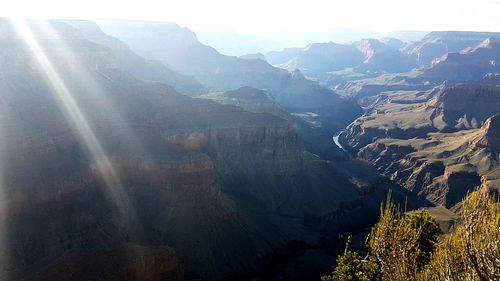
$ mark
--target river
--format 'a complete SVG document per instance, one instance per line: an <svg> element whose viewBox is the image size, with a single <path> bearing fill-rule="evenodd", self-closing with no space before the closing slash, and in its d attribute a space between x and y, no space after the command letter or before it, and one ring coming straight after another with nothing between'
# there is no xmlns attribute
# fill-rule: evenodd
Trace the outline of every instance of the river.
<svg viewBox="0 0 500 281"><path fill-rule="evenodd" d="M340 144L339 139L340 135L344 132L343 131L339 131L335 133L333 137L333 142L340 148L346 152L348 151Z"/></svg>

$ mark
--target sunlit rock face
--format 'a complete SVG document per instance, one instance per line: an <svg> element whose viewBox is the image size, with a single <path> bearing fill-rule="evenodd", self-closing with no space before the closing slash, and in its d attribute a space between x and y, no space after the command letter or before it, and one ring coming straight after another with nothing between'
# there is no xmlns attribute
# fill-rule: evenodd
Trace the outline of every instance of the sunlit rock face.
<svg viewBox="0 0 500 281"><path fill-rule="evenodd" d="M451 86L442 86L426 91L404 91L382 94L369 113L359 118L349 126L343 136L348 146L356 151L377 139L384 138L396 138L401 139L416 138L424 138L430 132L452 132L465 129L479 128L487 118L500 112L500 89L493 85L467 84L459 84Z"/></svg>
<svg viewBox="0 0 500 281"><path fill-rule="evenodd" d="M399 72L405 72L410 70L416 66L416 64L414 60L398 50L375 39L365 39L355 43L354 46L363 54L364 60L362 65L358 66L359 68L374 71Z"/></svg>
<svg viewBox="0 0 500 281"><path fill-rule="evenodd" d="M379 139L361 149L358 156L376 164L380 171L409 189L425 197L432 202L450 207L458 203L472 190L481 185L485 186L497 191L500 183L498 141L499 127L498 114L486 120L482 128L449 133L440 133L430 134L425 138L416 138L407 140L389 139Z"/></svg>
<svg viewBox="0 0 500 281"><path fill-rule="evenodd" d="M495 139L495 124L500 108L500 88L492 82L487 83L446 83L434 89L425 91L402 91L386 92L378 95L376 100L365 116L359 118L348 127L345 134L341 135L341 141L353 154L374 164L379 171L413 192L436 204L441 204L451 209L464 198L468 192L481 185L497 190L499 180L497 144L491 140Z"/></svg>
<svg viewBox="0 0 500 281"><path fill-rule="evenodd" d="M476 46L469 48L467 48L458 53L448 53L442 57L434 60L431 65L420 77L424 79L441 81L445 80L458 81L481 81L486 74L500 72L500 67L498 63L500 60L500 39L496 38L488 38Z"/></svg>
<svg viewBox="0 0 500 281"><path fill-rule="evenodd" d="M181 95L167 85L139 80L121 68L111 49L89 41L75 28L60 22L2 22L2 34L17 34L0 39L0 67L0 117L1 188L0 193L0 275L2 280L65 280L72 273L91 279L110 275L110 280L137 280L136 274L155 280L203 279L208 280L232 279L242 275L262 273L270 255L287 248L290 243L297 240L318 246L324 237L336 237L344 230L354 231L375 220L380 201L384 200L388 186L369 166L355 160L338 163L323 160L304 151L301 139L290 122L270 114L248 112L239 107ZM328 220L341 208L345 214Z"/></svg>
<svg viewBox="0 0 500 281"><path fill-rule="evenodd" d="M489 37L492 38L500 38L500 33L496 32L478 32L456 31L435 31L428 34L419 41L414 42L408 45L404 49L405 52L415 57L419 62L419 63L424 65L429 64L435 59L439 58L448 53L457 53L464 49L476 46Z"/></svg>

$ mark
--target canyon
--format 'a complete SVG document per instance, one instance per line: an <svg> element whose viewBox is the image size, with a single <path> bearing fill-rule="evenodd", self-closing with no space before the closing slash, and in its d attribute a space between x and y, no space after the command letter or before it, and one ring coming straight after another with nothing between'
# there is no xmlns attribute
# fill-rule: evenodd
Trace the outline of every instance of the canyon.
<svg viewBox="0 0 500 281"><path fill-rule="evenodd" d="M447 214L440 223L452 229L450 218L456 219L463 198L480 185L491 192L500 192L500 86L496 64L500 51L496 33L468 32L432 32L414 43L391 38L359 40L353 43L312 43L308 46L239 57L225 55L199 42L195 33L174 23L118 20L29 20L22 23L0 18L0 280L123 280L302 280L319 277L330 270L338 254L344 250L345 236L366 234L379 217L380 206L390 192L394 201L410 209L425 208ZM364 242L360 240L351 246L364 250Z"/></svg>

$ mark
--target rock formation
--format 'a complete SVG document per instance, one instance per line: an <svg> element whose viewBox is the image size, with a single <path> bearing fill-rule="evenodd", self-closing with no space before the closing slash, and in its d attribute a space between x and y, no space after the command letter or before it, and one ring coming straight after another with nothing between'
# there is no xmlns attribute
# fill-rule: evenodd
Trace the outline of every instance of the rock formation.
<svg viewBox="0 0 500 281"><path fill-rule="evenodd" d="M500 183L500 173L498 169L499 161L499 148L500 117L496 115L486 120L482 128L461 131L454 133L434 133L425 138L418 138L405 140L389 139L379 139L361 149L358 155L362 158L372 162L378 167L380 171L414 192L424 196L432 202L444 205L449 208L460 202L470 191L482 184L497 190Z"/></svg>
<svg viewBox="0 0 500 281"><path fill-rule="evenodd" d="M473 84L456 84L458 85L442 86L426 91L398 91L377 96L378 100L368 114L359 118L347 128L347 133L343 135L350 147L356 151L376 139L383 138L392 138L405 139L417 137L424 138L429 132L451 132L459 130L476 128L480 127L487 118L499 112L500 104L500 89L496 86L492 86Z"/></svg>
<svg viewBox="0 0 500 281"><path fill-rule="evenodd" d="M500 33L494 32L478 32L456 31L435 31L429 33L419 41L414 42L405 47L404 51L413 56L418 60L420 64L430 64L434 59L439 58L448 53L455 53L467 48L476 46L487 38L500 38Z"/></svg>
<svg viewBox="0 0 500 281"><path fill-rule="evenodd" d="M430 67L424 71L424 73L419 76L423 79L434 81L442 81L446 80L457 81L480 81L486 74L491 73L499 72L500 68L497 64L500 59L500 43L499 39L491 38L486 38L483 42L476 46L471 48L467 48L458 53L448 53L442 57L433 61Z"/></svg>
<svg viewBox="0 0 500 281"><path fill-rule="evenodd" d="M162 82L174 87L178 92L188 95L197 95L203 92L203 86L191 76L183 75L168 68L159 61L147 60L134 53L127 45L119 40L104 33L97 24L91 21L81 20L64 20L64 22L76 28L83 34L86 39L109 48L118 65L118 67L125 70L139 79Z"/></svg>
<svg viewBox="0 0 500 281"><path fill-rule="evenodd" d="M339 44L331 42L327 43L313 43L301 49L297 48L285 49L280 52L270 52L265 56L271 64L290 70L299 69L308 76L319 80L319 81L328 85L334 85L337 80L349 80L367 76L372 76L376 73L393 72L405 72L410 70L416 66L416 62L406 54L376 39L364 39L352 44Z"/></svg>

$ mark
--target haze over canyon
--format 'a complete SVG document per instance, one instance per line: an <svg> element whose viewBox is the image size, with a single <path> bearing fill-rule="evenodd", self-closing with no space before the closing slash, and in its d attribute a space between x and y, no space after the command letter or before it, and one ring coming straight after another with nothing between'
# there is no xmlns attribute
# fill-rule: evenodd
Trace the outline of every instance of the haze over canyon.
<svg viewBox="0 0 500 281"><path fill-rule="evenodd" d="M74 17L45 18L0 17L0 280L59 281L109 280L113 281L250 280L374 280L380 279L339 279L338 266L330 279L325 279L350 249L372 258L386 280L390 280L383 257L377 253L374 239L383 224L384 206L399 205L402 215L394 223L421 211L429 214L436 226L436 250L468 222L462 216L468 209L477 191L490 198L497 216L500 178L500 31L415 31L379 32L364 28L304 28L271 37L232 32L195 32L174 22ZM434 246L426 251L427 260L414 271L433 266ZM486 275L500 278L494 266L478 266ZM492 250L500 244L491 230ZM472 277L464 280L497 280Z"/></svg>

